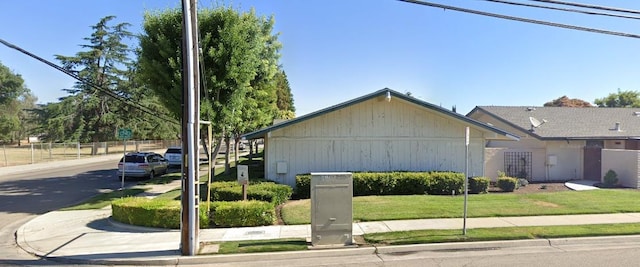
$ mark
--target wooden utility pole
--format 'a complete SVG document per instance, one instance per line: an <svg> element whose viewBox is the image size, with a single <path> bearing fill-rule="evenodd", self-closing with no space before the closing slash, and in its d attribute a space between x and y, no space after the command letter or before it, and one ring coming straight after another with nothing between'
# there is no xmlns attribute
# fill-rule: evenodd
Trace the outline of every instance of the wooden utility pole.
<svg viewBox="0 0 640 267"><path fill-rule="evenodd" d="M199 79L199 70L198 55L199 48L197 24L197 0L182 0L183 22L183 79L184 87L183 91L182 142L182 190L181 201L182 205L181 222L181 249L182 255L189 256L196 255L198 250L199 214L199 201L197 188L199 173Z"/></svg>

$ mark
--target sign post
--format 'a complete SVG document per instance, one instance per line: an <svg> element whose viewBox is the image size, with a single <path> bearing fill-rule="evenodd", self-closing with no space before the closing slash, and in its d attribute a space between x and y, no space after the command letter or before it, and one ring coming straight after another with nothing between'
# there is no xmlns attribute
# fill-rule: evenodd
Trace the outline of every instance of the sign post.
<svg viewBox="0 0 640 267"><path fill-rule="evenodd" d="M237 177L238 183L242 185L243 199L243 200L247 200L247 187L249 178L248 171L248 165L237 165Z"/></svg>
<svg viewBox="0 0 640 267"><path fill-rule="evenodd" d="M118 130L118 139L124 140L123 141L124 147L122 165L122 169L121 186L120 190L124 189L125 174L126 164L126 153L127 149L126 148L127 140L131 139L132 137L132 130L129 128L121 128L119 129Z"/></svg>
<svg viewBox="0 0 640 267"><path fill-rule="evenodd" d="M470 137L469 128L470 127L466 127L465 134L465 171L464 176L465 174L464 181L464 205L463 226L463 235L466 235L467 230L466 226L467 214L467 209L468 187L468 163L469 161L468 156L469 152L468 152L470 140L469 142Z"/></svg>

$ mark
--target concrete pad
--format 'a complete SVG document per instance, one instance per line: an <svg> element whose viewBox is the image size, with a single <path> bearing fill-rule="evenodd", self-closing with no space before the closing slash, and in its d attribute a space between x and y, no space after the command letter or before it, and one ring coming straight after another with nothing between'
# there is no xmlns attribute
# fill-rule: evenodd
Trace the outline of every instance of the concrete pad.
<svg viewBox="0 0 640 267"><path fill-rule="evenodd" d="M280 238L307 238L311 236L311 229L310 225L292 225L288 226L281 226L280 229Z"/></svg>
<svg viewBox="0 0 640 267"><path fill-rule="evenodd" d="M461 229L463 225L463 220L460 218L453 219L434 219L412 220L383 221L391 231L402 231L434 229Z"/></svg>
<svg viewBox="0 0 640 267"><path fill-rule="evenodd" d="M484 228L505 227L511 227L516 226L511 223L502 219L503 218L497 217L493 217L491 218L467 218L467 228Z"/></svg>
<svg viewBox="0 0 640 267"><path fill-rule="evenodd" d="M392 230L384 223L386 222L362 222L354 224L353 231L353 235L360 235L372 233L388 232Z"/></svg>
<svg viewBox="0 0 640 267"><path fill-rule="evenodd" d="M280 226L264 226L262 227L257 227L235 228L228 228L227 231L223 237L221 241L232 241L255 240L276 239L280 238L281 231Z"/></svg>
<svg viewBox="0 0 640 267"><path fill-rule="evenodd" d="M565 182L565 186L573 190L579 191L590 190L595 190L600 188L593 186L599 181L581 180L573 180L575 181L571 181Z"/></svg>

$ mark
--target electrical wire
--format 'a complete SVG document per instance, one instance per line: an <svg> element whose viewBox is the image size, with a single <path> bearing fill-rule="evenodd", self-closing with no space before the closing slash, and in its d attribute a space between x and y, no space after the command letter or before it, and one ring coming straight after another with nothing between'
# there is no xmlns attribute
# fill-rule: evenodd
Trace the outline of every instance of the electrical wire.
<svg viewBox="0 0 640 267"><path fill-rule="evenodd" d="M88 85L102 93L112 98L121 102L126 105L130 106L150 115L162 120L172 123L179 124L176 120L172 118L162 114L149 108L133 102L131 100L118 95L117 94L94 83L85 79L81 78L75 74L71 71L57 65L30 52L8 42L0 38L0 43L10 48L14 49L35 59L49 66L54 68L59 71L83 83Z"/></svg>
<svg viewBox="0 0 640 267"><path fill-rule="evenodd" d="M546 9L561 11L586 14L589 15L596 15L614 17L618 18L633 19L640 20L640 17L634 16L619 15L615 14L598 12L594 11L590 11L574 9L570 9L562 8L547 6L523 3L510 1L500 0L482 0L482 1L498 3L505 4L520 6L539 8Z"/></svg>
<svg viewBox="0 0 640 267"><path fill-rule="evenodd" d="M625 9L595 5L590 4L586 4L571 2L560 1L548 0L530 0L530 1L547 3L559 5L563 5L579 7L594 9L612 11L624 13L639 14L640 14L640 11L637 10Z"/></svg>
<svg viewBox="0 0 640 267"><path fill-rule="evenodd" d="M613 31L599 29L558 23L551 22L524 18L480 11L471 9L462 8L440 4L421 1L411 0L398 0L398 1L421 5L433 7L467 13L492 17L516 21L549 26L582 31L596 33L640 39L640 35L636 34Z"/></svg>

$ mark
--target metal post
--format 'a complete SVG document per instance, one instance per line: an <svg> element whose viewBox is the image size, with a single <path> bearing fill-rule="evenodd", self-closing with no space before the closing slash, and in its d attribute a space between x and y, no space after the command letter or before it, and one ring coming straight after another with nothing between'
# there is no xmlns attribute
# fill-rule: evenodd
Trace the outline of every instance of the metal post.
<svg viewBox="0 0 640 267"><path fill-rule="evenodd" d="M80 146L80 142L78 142L77 145L77 158L80 159L80 151L81 147Z"/></svg>
<svg viewBox="0 0 640 267"><path fill-rule="evenodd" d="M7 146L3 145L3 152L5 161L5 165L3 166L8 166L8 161L6 151L6 147Z"/></svg>
<svg viewBox="0 0 640 267"><path fill-rule="evenodd" d="M468 162L469 162L468 157L469 151L468 153L469 147L469 127L466 127L465 132L465 157L464 188L464 206L463 227L463 235L466 235L467 230L466 232L467 209L468 187L468 167L469 169Z"/></svg>
<svg viewBox="0 0 640 267"><path fill-rule="evenodd" d="M183 153L187 153L184 163L182 199L181 250L183 255L194 256L198 248L198 221L199 213L196 186L199 175L198 158L199 154L198 147L199 121L199 78L198 65L197 14L197 0L182 0L183 22L183 76L184 82L183 101L184 105L183 110Z"/></svg>
<svg viewBox="0 0 640 267"><path fill-rule="evenodd" d="M122 164L122 169L121 186L120 190L124 190L125 174L126 166L126 139L123 141L124 145L123 157Z"/></svg>
<svg viewBox="0 0 640 267"><path fill-rule="evenodd" d="M34 164L34 150L33 143L30 144L31 160L31 164Z"/></svg>

